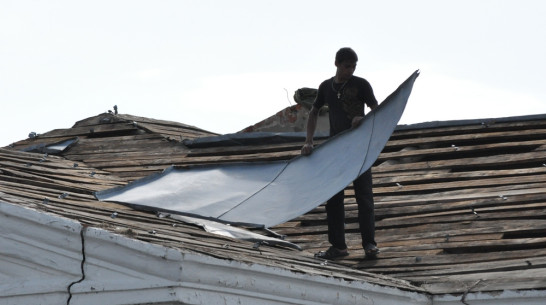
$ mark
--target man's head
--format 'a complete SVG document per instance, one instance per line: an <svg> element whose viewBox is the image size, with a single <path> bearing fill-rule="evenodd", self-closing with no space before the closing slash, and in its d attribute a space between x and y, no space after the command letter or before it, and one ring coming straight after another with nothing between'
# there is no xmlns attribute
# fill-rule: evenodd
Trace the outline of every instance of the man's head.
<svg viewBox="0 0 546 305"><path fill-rule="evenodd" d="M356 68L356 64L358 59L356 52L350 48L345 47L340 49L336 54L335 63L337 69L336 73L337 81L345 81L349 80L352 76Z"/></svg>
<svg viewBox="0 0 546 305"><path fill-rule="evenodd" d="M357 62L358 61L358 57L355 51L348 47L344 47L344 48L339 49L336 54L335 61L337 63L341 63L345 61Z"/></svg>

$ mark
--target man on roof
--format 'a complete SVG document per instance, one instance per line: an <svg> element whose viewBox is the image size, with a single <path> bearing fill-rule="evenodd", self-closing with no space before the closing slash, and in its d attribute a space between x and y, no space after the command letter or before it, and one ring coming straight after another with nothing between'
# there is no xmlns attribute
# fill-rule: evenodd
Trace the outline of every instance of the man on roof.
<svg viewBox="0 0 546 305"><path fill-rule="evenodd" d="M313 150L313 137L316 129L318 116L320 108L327 104L329 109L330 137L341 132L359 125L365 114L364 109L366 105L371 109L377 108L378 103L374 95L373 90L369 82L363 78L354 75L358 59L356 52L350 48L341 48L336 54L335 61L336 71L335 76L324 81L320 84L316 98L310 111L307 123L306 139L301 151L301 155L310 155ZM370 259L376 258L379 250L375 241L375 226L374 205L371 168L353 182L356 200L358 207L358 219L365 256ZM315 257L325 259L333 259L349 255L345 237L344 189L328 200L326 207L328 230L328 239L331 245L327 250L318 252ZM338 156L331 156L343 158L342 153Z"/></svg>

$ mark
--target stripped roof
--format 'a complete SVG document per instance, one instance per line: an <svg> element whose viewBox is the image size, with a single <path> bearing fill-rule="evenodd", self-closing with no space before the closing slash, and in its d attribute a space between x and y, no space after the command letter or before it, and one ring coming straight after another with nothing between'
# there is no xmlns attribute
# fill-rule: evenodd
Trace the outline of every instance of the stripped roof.
<svg viewBox="0 0 546 305"><path fill-rule="evenodd" d="M184 166L200 164L286 160L299 154L303 138L295 136L259 141L261 137L236 135L233 141L204 140L193 146L191 140L216 135L188 125L118 114L102 114L79 122L71 128L52 131L11 145L0 150L0 200L44 210L145 241L203 253L221 258L281 267L298 272L360 280L417 291L424 290L434 294L513 289L546 289L546 249L546 224L544 208L546 204L546 115L480 120L441 122L401 126L393 134L373 168L376 209L376 239L382 251L378 260L363 260L356 218L356 206L351 185L346 189L347 235L351 255L332 264L313 259L312 253L327 247L325 212L321 206L298 218L273 228L276 233L287 235L286 239L301 246L302 252L280 247L255 246L249 243L209 234L193 226L116 204L96 201L93 192L121 185L163 170L171 165ZM20 151L31 147L38 148L61 142L76 137L76 142L56 156Z"/></svg>

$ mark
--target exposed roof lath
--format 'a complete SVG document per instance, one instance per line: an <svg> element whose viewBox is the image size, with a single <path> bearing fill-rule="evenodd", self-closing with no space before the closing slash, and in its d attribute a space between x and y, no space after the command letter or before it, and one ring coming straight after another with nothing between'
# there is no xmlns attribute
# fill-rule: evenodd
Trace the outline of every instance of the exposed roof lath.
<svg viewBox="0 0 546 305"><path fill-rule="evenodd" d="M96 201L93 192L130 182L153 173L157 173L172 165L183 167L207 164L288 160L300 155L301 139L287 138L274 143L258 142L226 146L221 143L204 147L187 147L160 134L142 129L124 121L100 121L112 115L101 115L83 121L72 128L41 134L36 138L15 143L12 148L0 149L0 197L2 201L52 213L144 241L246 263L280 267L313 275L325 275L335 271L335 276L387 284L384 274L393 280L391 285L411 289L401 284L408 281L434 294L457 294L458 298L479 291L545 290L546 286L544 279L546 254L546 133L546 115L413 126L395 131L372 168L376 206L376 238L382 251L378 260L364 261L356 221L356 206L351 186L346 188L347 236L351 254L338 262L343 268L312 259L312 254L327 247L325 212L321 206L298 218L277 226L272 229L303 248L302 252L282 247L262 246L254 250L253 244L206 233L201 228L117 204ZM23 152L19 150L40 143L56 143L78 136L80 140L57 156Z"/></svg>

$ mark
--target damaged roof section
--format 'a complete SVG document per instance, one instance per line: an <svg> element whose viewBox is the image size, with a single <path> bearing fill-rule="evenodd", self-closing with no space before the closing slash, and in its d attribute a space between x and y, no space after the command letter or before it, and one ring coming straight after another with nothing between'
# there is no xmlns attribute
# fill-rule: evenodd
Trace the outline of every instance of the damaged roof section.
<svg viewBox="0 0 546 305"><path fill-rule="evenodd" d="M440 122L399 127L392 136L373 168L376 209L376 239L382 251L380 259L373 261L362 260L363 253L359 248L359 240L356 205L352 188L346 188L346 203L348 239L352 254L342 261L356 268L408 280L421 286L433 293L463 293L467 291L497 291L515 289L546 289L544 278L546 253L544 249L546 238L546 115L498 119ZM288 239L312 251L317 251L327 246L325 215L323 207L274 229L286 235Z"/></svg>
<svg viewBox="0 0 546 305"><path fill-rule="evenodd" d="M347 237L351 255L335 262L345 267L320 266L322 262L312 258L312 253L328 247L324 206L320 206L302 216L272 228L275 232L286 236L286 240L301 247L302 252L282 247L260 247L265 256L257 255L251 245L224 237L217 237L193 226L112 203L100 202L92 198L92 192L122 185L153 173L157 173L172 165L182 167L204 164L219 164L289 160L299 155L302 143L301 138L285 137L276 142L260 141L223 144L222 140L202 146L187 146L179 141L134 125L127 119L121 124L116 120L99 124L104 115L86 119L85 128L78 131L67 129L52 135L44 134L1 150L0 195L2 200L16 204L41 206L45 196L53 203L46 209L146 241L190 249L218 257L279 266L312 274L327 274L326 270L351 277L369 272L378 277L385 275L406 283L410 282L434 294L458 294L512 290L545 290L546 256L546 115L477 120L437 122L397 127L372 168L376 206L376 239L382 251L378 260L366 261L360 246L354 193L351 186L346 188ZM18 151L44 139L56 138L54 142L65 136L69 138L80 137L78 142L60 154L64 160L58 166L42 161L43 155ZM214 136L209 133L191 129L203 136ZM100 131L89 137L90 127ZM70 193L67 198L57 198L64 193ZM93 170L99 179L89 177ZM48 156L47 160L58 160L56 156ZM319 139L315 143L319 145L325 140Z"/></svg>
<svg viewBox="0 0 546 305"><path fill-rule="evenodd" d="M66 150L78 141L77 137L73 138L54 143L40 143L23 148L22 151L29 152L33 152L49 154L59 154Z"/></svg>
<svg viewBox="0 0 546 305"><path fill-rule="evenodd" d="M156 210L167 210L173 213L189 213L233 223L245 223L268 228L282 223L301 215L318 206L339 192L371 167L390 137L402 115L412 90L414 82L419 75L418 70L382 103L364 118L358 126L333 137L315 149L312 155L297 157L285 162L248 163L225 166L218 165L180 170L171 167L161 175L157 175L133 183L125 188L118 188L107 192L97 192L97 198L102 201L114 201L128 204L135 207ZM337 155L343 151L343 158L331 157ZM307 181L303 185L300 181Z"/></svg>
<svg viewBox="0 0 546 305"><path fill-rule="evenodd" d="M422 291L407 282L373 274L343 266L323 263L313 259L310 254L296 250L298 247L288 242L271 240L253 239L257 235L234 228L221 234L210 233L202 229L207 223L193 219L180 218L160 213L138 211L120 204L97 201L93 196L94 192L125 184L129 181L110 173L90 167L86 164L72 161L56 156L16 151L10 148L0 148L0 204L16 205L76 220L85 226L99 228L134 239L159 245L184 252L197 254L252 265L256 264L315 276L335 277L349 281L361 281L411 291ZM244 233L246 241L240 240L238 234ZM209 228L214 231L218 227L214 226Z"/></svg>
<svg viewBox="0 0 546 305"><path fill-rule="evenodd" d="M192 126L170 121L158 120L124 114L105 113L77 122L72 128L55 130L26 139L10 145L11 148L18 150L40 152L48 152L42 148L48 149L69 141L78 140L70 144L69 149L62 150L62 156L76 162L83 162L91 166L114 173L118 176L134 180L162 170L178 160L183 160L188 151L180 143L185 140L218 135Z"/></svg>

